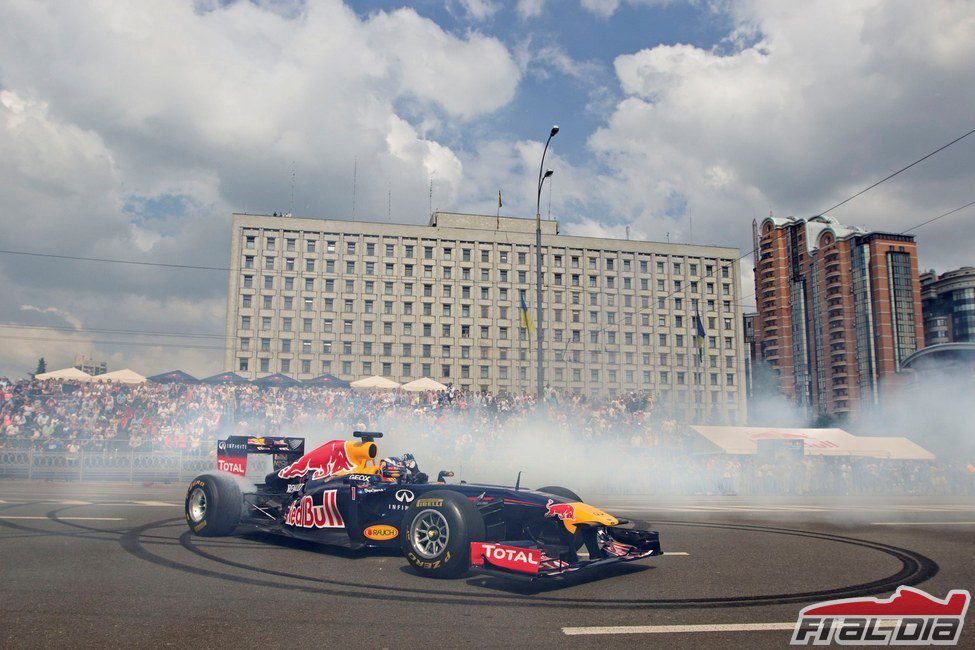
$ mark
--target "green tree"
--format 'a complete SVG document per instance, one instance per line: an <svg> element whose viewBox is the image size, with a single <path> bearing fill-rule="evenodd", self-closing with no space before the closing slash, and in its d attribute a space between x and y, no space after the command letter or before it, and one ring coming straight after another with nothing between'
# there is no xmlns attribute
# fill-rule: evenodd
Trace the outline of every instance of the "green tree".
<svg viewBox="0 0 975 650"><path fill-rule="evenodd" d="M42 374L46 372L46 362L43 356L38 360L36 369L34 375Z"/></svg>

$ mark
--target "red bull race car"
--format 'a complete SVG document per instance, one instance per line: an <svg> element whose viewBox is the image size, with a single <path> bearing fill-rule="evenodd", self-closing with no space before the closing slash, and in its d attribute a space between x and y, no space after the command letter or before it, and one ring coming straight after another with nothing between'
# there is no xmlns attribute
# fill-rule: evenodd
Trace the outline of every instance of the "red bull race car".
<svg viewBox="0 0 975 650"><path fill-rule="evenodd" d="M304 439L233 436L218 442L218 472L198 476L190 483L185 500L185 516L191 531L200 536L227 536L238 530L261 530L310 541L346 547L399 549L418 573L431 577L457 577L471 570L501 576L531 580L559 578L661 554L658 532L635 529L632 524L586 504L572 491L555 485L532 490L517 485L510 487L462 482L449 484L450 471L441 471L434 482L420 470L412 454L379 459L376 441L382 432L354 432L354 441L334 440L304 454ZM243 481L249 455L271 455L273 470L258 483Z"/></svg>

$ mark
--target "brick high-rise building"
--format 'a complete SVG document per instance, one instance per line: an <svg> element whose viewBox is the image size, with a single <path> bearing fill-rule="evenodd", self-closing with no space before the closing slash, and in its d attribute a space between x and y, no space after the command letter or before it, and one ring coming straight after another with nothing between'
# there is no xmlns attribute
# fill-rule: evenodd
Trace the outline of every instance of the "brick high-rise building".
<svg viewBox="0 0 975 650"><path fill-rule="evenodd" d="M975 342L975 268L967 266L959 269L947 272L939 276L932 270L920 276L924 317L926 346L954 342Z"/></svg>
<svg viewBox="0 0 975 650"><path fill-rule="evenodd" d="M862 230L841 225L831 217L819 216L807 219L770 217L753 224L756 250L760 251L755 270L757 317L754 329L760 355L779 376L779 390L815 415L850 415L879 400L886 384L900 369L902 361L924 344L916 245L913 236Z"/></svg>

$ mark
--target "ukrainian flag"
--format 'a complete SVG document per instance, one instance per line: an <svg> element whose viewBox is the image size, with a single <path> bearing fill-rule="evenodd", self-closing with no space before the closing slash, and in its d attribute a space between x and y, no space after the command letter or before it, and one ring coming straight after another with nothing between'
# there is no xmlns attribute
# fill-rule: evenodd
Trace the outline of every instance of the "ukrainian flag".
<svg viewBox="0 0 975 650"><path fill-rule="evenodd" d="M695 317L696 334L695 341L698 348L699 359L703 360L704 348L706 335L702 320L698 313Z"/></svg>
<svg viewBox="0 0 975 650"><path fill-rule="evenodd" d="M520 298L519 314L520 316L520 327L527 329L529 333L533 332L534 328L525 300L523 293Z"/></svg>

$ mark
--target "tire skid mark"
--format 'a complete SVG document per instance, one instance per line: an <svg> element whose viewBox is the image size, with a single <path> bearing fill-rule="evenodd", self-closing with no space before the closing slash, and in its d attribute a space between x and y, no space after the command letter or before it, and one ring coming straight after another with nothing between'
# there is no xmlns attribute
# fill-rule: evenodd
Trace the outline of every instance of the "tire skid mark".
<svg viewBox="0 0 975 650"><path fill-rule="evenodd" d="M751 525L658 520L658 524L744 531L810 538L861 547L886 554L900 561L901 569L892 575L866 583L815 591L733 597L670 599L603 599L561 598L511 592L500 594L385 586L333 580L257 567L218 557L205 551L191 541L192 533L187 530L179 538L180 545L189 552L212 562L247 571L300 582L283 583L196 567L152 553L142 547L141 536L154 528L174 525L182 519L166 519L133 528L122 535L120 542L125 551L146 561L172 569L238 583L353 598L448 604L475 604L485 606L513 606L604 609L626 607L665 609L738 607L813 602L834 598L862 596L888 592L901 585L917 585L938 574L939 567L932 559L909 550L871 541L812 531ZM385 593L377 594L366 591L380 589Z"/></svg>

